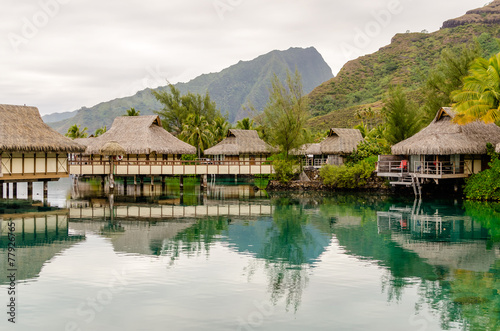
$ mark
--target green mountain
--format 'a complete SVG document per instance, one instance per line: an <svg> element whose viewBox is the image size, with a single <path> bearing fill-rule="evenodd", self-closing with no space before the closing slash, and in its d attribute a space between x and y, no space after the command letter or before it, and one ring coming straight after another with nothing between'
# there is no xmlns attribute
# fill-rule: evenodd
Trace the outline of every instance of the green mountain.
<svg viewBox="0 0 500 331"><path fill-rule="evenodd" d="M318 51L314 47L304 48L291 48L285 51L273 51L249 61L242 61L217 73L204 74L186 83L179 83L174 85L183 93L190 92L204 94L208 91L211 97L224 114L227 113L228 120L233 123L244 117L251 117L255 114L248 114L243 106L250 101L257 110L262 110L268 98L271 76L275 73L283 80L286 76L286 70L294 72L296 67L302 75L304 92L308 93L321 83L333 77L331 69L326 63ZM152 95L150 89L145 89L132 96L101 103L90 108L82 107L74 116L67 118L62 118L57 122L50 123L55 117L44 116L44 120L52 127L62 133L66 133L68 128L75 123L87 128L90 133L105 125L109 128L114 118L123 114L132 107L141 112L141 115L153 114L154 110L159 110L163 107ZM168 87L164 86L155 90L163 90Z"/></svg>
<svg viewBox="0 0 500 331"><path fill-rule="evenodd" d="M336 76L317 87L309 94L311 111L314 117L308 124L315 129L322 130L332 127L352 127L360 122L355 117L355 111L370 107L374 110L380 109L389 86L399 84L407 91L411 91L411 97L418 102L423 100L419 92L426 80L430 71L439 61L441 52L445 49L473 42L476 38L484 50L483 56L488 56L500 50L499 46L495 39L500 37L500 0L497 0L482 8L469 11L464 16L446 21L440 30L432 33L405 33L395 35L388 46L382 47L375 53L363 56L351 61L347 62Z"/></svg>

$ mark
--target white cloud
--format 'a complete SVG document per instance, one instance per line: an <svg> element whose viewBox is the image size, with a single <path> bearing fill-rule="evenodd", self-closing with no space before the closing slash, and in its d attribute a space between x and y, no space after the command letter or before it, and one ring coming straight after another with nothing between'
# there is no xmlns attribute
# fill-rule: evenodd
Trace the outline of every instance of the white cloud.
<svg viewBox="0 0 500 331"><path fill-rule="evenodd" d="M154 87L159 84L157 78L151 78L151 70L159 72L172 82L187 81L203 73L219 71L241 60L249 60L275 49L287 49L291 47L316 47L336 73L349 58L341 52L339 45L353 42L357 32L374 19L374 13L385 9L392 0L333 1L329 0L292 1L236 0L151 0L146 2L135 0L34 0L26 1L4 0L2 12L7 13L0 22L0 29L3 35L0 39L0 71L3 79L0 83L0 103L27 104L38 106L42 114L73 110L132 93L133 89L148 84ZM467 10L484 5L483 1L454 1L452 6L449 2L401 0L402 13L391 16L390 22L354 57L375 51L388 43L395 33L407 31L437 30L444 20L462 15Z"/></svg>

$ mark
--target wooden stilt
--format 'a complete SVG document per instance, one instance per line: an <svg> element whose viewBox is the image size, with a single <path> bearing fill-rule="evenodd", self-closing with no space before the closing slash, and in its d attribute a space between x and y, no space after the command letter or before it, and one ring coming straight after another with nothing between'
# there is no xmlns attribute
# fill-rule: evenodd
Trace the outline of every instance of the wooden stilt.
<svg viewBox="0 0 500 331"><path fill-rule="evenodd" d="M13 199L16 199L17 197L17 182L13 182L15 183L12 183L13 187Z"/></svg>
<svg viewBox="0 0 500 331"><path fill-rule="evenodd" d="M28 200L33 200L33 182L28 182L27 185L27 194Z"/></svg>
<svg viewBox="0 0 500 331"><path fill-rule="evenodd" d="M0 186L0 199L3 199L4 197L4 183L2 182L0 182L1 183Z"/></svg>
<svg viewBox="0 0 500 331"><path fill-rule="evenodd" d="M43 188L42 199L45 206L47 204L48 194L48 181L43 181Z"/></svg>
<svg viewBox="0 0 500 331"><path fill-rule="evenodd" d="M166 190L166 176L162 175L164 176L161 176L161 193L163 194L167 193L165 192Z"/></svg>
<svg viewBox="0 0 500 331"><path fill-rule="evenodd" d="M207 175L205 174L200 176L200 187L202 191L207 187Z"/></svg>

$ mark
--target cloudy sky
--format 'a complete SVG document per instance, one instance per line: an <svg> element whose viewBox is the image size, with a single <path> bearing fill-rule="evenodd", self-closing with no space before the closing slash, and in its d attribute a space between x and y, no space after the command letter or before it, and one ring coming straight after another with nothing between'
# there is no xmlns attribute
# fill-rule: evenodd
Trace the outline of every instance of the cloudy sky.
<svg viewBox="0 0 500 331"><path fill-rule="evenodd" d="M137 90L165 85L167 79L172 83L189 81L200 74L219 71L242 60L249 60L275 49L283 50L293 47L316 47L336 75L344 63L361 55L371 53L388 44L394 34L408 31L437 31L445 20L463 15L467 10L483 6L487 0L357 0L353 1L335 0L145 0L0 0L2 12L0 23L0 103L36 105L42 114L76 110L83 106L90 107L100 102L134 94Z"/></svg>

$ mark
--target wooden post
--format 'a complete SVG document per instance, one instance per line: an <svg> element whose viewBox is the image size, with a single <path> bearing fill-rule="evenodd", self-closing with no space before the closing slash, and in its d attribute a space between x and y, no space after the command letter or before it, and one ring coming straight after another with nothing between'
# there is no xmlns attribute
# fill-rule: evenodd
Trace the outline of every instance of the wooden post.
<svg viewBox="0 0 500 331"><path fill-rule="evenodd" d="M127 195L127 176L125 176L123 177L124 189L124 195Z"/></svg>
<svg viewBox="0 0 500 331"><path fill-rule="evenodd" d="M114 180L114 156L109 156L110 160L110 167L109 182L109 186L110 190L113 190L115 185Z"/></svg>
<svg viewBox="0 0 500 331"><path fill-rule="evenodd" d="M140 195L142 196L144 193L144 177L142 176L140 176Z"/></svg>
<svg viewBox="0 0 500 331"><path fill-rule="evenodd" d="M202 191L207 187L207 176L205 173L204 175L200 175L200 187Z"/></svg>
<svg viewBox="0 0 500 331"><path fill-rule="evenodd" d="M28 200L32 200L33 196L33 182L28 182L27 185L27 194Z"/></svg>
<svg viewBox="0 0 500 331"><path fill-rule="evenodd" d="M12 183L13 187L12 192L13 190L13 199L16 199L17 197L17 182L13 182L15 183Z"/></svg>
<svg viewBox="0 0 500 331"><path fill-rule="evenodd" d="M2 182L0 182L1 183L0 186L0 199L3 199L4 195L4 183Z"/></svg>
<svg viewBox="0 0 500 331"><path fill-rule="evenodd" d="M43 189L42 198L44 205L46 205L48 197L48 181L43 181Z"/></svg>
<svg viewBox="0 0 500 331"><path fill-rule="evenodd" d="M181 175L179 177L180 189L181 195L183 192L183 176Z"/></svg>
<svg viewBox="0 0 500 331"><path fill-rule="evenodd" d="M161 178L161 194L165 194L166 188L166 176L162 175Z"/></svg>

